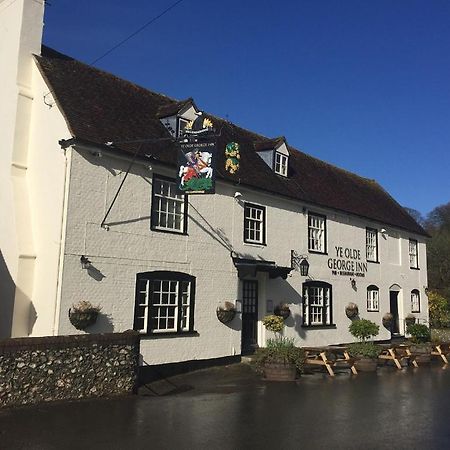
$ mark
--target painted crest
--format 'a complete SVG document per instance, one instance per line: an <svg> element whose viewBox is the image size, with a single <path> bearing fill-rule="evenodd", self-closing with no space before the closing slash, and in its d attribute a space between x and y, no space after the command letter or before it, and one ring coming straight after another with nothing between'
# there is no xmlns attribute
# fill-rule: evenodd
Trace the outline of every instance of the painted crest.
<svg viewBox="0 0 450 450"><path fill-rule="evenodd" d="M239 169L240 152L239 151L239 144L235 142L231 142L226 145L225 152L226 161L225 164L225 170L231 174L235 174Z"/></svg>

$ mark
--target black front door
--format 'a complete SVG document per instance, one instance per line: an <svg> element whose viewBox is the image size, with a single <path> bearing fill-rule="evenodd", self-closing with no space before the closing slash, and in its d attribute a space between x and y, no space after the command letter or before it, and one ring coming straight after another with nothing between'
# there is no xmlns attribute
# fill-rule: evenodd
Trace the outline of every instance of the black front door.
<svg viewBox="0 0 450 450"><path fill-rule="evenodd" d="M245 280L243 283L242 317L242 354L252 354L257 346L257 335L258 303L258 282L253 280Z"/></svg>
<svg viewBox="0 0 450 450"><path fill-rule="evenodd" d="M390 311L393 316L393 320L391 328L391 333L394 334L399 334L399 322L398 301L398 292L396 291L390 291Z"/></svg>

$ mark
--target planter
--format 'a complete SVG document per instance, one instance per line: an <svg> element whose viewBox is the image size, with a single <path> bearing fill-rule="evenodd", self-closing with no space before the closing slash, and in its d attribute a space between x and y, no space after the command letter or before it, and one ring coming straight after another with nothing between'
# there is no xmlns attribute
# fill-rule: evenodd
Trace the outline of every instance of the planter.
<svg viewBox="0 0 450 450"><path fill-rule="evenodd" d="M227 323L231 321L235 317L236 311L235 309L229 309L229 310L218 307L216 310L216 314L219 321L223 323Z"/></svg>
<svg viewBox="0 0 450 450"><path fill-rule="evenodd" d="M349 319L353 319L357 317L359 312L358 307L355 303L349 303L345 308L345 312L347 316Z"/></svg>
<svg viewBox="0 0 450 450"><path fill-rule="evenodd" d="M275 315L283 318L283 320L285 320L290 316L291 312L289 308L287 307L281 307L277 306L276 308L275 306L274 313Z"/></svg>
<svg viewBox="0 0 450 450"><path fill-rule="evenodd" d="M92 325L96 322L98 315L98 311L87 311L85 312L69 309L69 319L71 323L76 329L83 330Z"/></svg>
<svg viewBox="0 0 450 450"><path fill-rule="evenodd" d="M355 361L355 366L358 372L375 372L377 369L378 360L373 358L360 358Z"/></svg>
<svg viewBox="0 0 450 450"><path fill-rule="evenodd" d="M263 370L265 379L271 381L295 381L297 373L296 367L292 364L276 363L266 363Z"/></svg>

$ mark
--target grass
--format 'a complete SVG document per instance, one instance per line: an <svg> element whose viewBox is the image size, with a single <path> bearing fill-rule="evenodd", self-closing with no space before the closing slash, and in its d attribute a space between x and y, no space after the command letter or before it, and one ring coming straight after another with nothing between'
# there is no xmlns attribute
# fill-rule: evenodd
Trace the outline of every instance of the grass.
<svg viewBox="0 0 450 450"><path fill-rule="evenodd" d="M431 329L431 335L432 341L450 342L450 328L439 328L441 329L435 328L437 329Z"/></svg>

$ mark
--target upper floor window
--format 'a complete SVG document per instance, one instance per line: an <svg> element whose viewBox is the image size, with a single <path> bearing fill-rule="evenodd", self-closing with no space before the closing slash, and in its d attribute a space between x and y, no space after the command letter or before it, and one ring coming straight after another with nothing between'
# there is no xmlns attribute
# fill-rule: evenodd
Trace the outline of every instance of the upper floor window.
<svg viewBox="0 0 450 450"><path fill-rule="evenodd" d="M410 268L418 269L418 245L417 240L411 239L409 239L409 258Z"/></svg>
<svg viewBox="0 0 450 450"><path fill-rule="evenodd" d="M416 289L411 291L411 312L416 312L416 313L420 312L420 294L418 290Z"/></svg>
<svg viewBox="0 0 450 450"><path fill-rule="evenodd" d="M332 288L330 284L316 281L314 282L307 282L303 284L303 324L307 326L317 326L332 325Z"/></svg>
<svg viewBox="0 0 450 450"><path fill-rule="evenodd" d="M288 172L288 157L285 155L279 152L275 152L275 161L274 168L276 173L278 174L286 177Z"/></svg>
<svg viewBox="0 0 450 450"><path fill-rule="evenodd" d="M176 184L174 181L155 175L153 179L151 214L151 229L179 233L186 233L187 223L187 219L186 210L187 208L185 196L176 192Z"/></svg>
<svg viewBox="0 0 450 450"><path fill-rule="evenodd" d="M367 289L367 311L379 311L379 291L378 287L374 285L370 285Z"/></svg>
<svg viewBox="0 0 450 450"><path fill-rule="evenodd" d="M248 243L261 244L265 244L265 207L249 203L245 203L244 210L244 242Z"/></svg>
<svg viewBox="0 0 450 450"><path fill-rule="evenodd" d="M164 271L157 271L137 274L136 289L134 329L143 334L170 333L179 333L193 331L194 319L195 283L195 277L184 273Z"/></svg>
<svg viewBox="0 0 450 450"><path fill-rule="evenodd" d="M321 253L326 253L326 217L319 215L310 213L308 216L308 247L309 251Z"/></svg>
<svg viewBox="0 0 450 450"><path fill-rule="evenodd" d="M378 233L376 229L366 228L366 257L367 261L372 262L378 262Z"/></svg>

